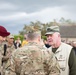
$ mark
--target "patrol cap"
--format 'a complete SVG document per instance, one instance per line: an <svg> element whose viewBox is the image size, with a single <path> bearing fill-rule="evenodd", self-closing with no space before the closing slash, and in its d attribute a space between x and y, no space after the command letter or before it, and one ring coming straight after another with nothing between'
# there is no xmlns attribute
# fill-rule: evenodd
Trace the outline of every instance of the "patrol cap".
<svg viewBox="0 0 76 75"><path fill-rule="evenodd" d="M7 31L6 28L5 28L2 26L0 26L0 36L5 37L11 34L10 33L10 32Z"/></svg>
<svg viewBox="0 0 76 75"><path fill-rule="evenodd" d="M46 31L45 35L52 34L56 32L59 32L59 26L50 26L52 27L48 27Z"/></svg>
<svg viewBox="0 0 76 75"><path fill-rule="evenodd" d="M10 38L14 39L14 36L13 35L9 35L8 38L9 38L12 39Z"/></svg>

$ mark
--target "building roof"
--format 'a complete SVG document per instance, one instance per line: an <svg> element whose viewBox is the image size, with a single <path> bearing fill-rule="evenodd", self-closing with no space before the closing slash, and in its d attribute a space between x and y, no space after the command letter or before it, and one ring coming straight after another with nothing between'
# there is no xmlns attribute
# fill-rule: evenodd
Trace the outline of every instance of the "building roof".
<svg viewBox="0 0 76 75"><path fill-rule="evenodd" d="M62 39L63 38L76 38L76 26L60 26L60 31Z"/></svg>

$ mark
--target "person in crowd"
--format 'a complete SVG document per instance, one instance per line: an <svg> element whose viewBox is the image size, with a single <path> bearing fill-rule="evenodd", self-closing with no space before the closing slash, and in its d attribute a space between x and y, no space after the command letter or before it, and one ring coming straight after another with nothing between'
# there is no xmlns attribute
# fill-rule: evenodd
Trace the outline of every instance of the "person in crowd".
<svg viewBox="0 0 76 75"><path fill-rule="evenodd" d="M51 45L50 46L47 40L44 40L44 44L46 48L49 48Z"/></svg>
<svg viewBox="0 0 76 75"><path fill-rule="evenodd" d="M8 43L4 44L4 48L3 52L4 50L3 55L2 61L3 63L3 75L5 75L5 71L9 65L10 58L12 53L15 49L14 42L13 44L14 38L14 36L13 35L9 35L7 38L7 42Z"/></svg>
<svg viewBox="0 0 76 75"><path fill-rule="evenodd" d="M12 53L11 62L10 61L10 66L7 68L6 73L5 75L60 75L60 68L57 62L55 57L54 57L53 53L47 50L45 50L45 49L42 45L41 36L40 31L39 31L32 29L32 31L31 29L27 35L28 44L22 47L17 49L17 50Z"/></svg>
<svg viewBox="0 0 76 75"><path fill-rule="evenodd" d="M16 49L17 48L21 47L21 41L19 36L15 42Z"/></svg>
<svg viewBox="0 0 76 75"><path fill-rule="evenodd" d="M2 53L3 45L2 44L6 36L10 35L10 32L7 31L6 28L0 25L0 75L2 74L2 57L3 57Z"/></svg>
<svg viewBox="0 0 76 75"><path fill-rule="evenodd" d="M23 46L28 44L28 41L26 40L27 36L25 33L24 37L24 41L23 39L21 47L22 46L23 48Z"/></svg>
<svg viewBox="0 0 76 75"><path fill-rule="evenodd" d="M75 40L72 44L74 51L75 49L75 55L76 53L76 42Z"/></svg>
<svg viewBox="0 0 76 75"><path fill-rule="evenodd" d="M60 33L59 26L50 26L52 27L47 27L46 33L45 34L47 37L47 39L50 45L51 45L50 50L52 50L52 51L55 55L59 63L61 71L61 75L76 75L76 58L75 53L72 47L72 46L69 45L65 43L61 42L61 37Z"/></svg>

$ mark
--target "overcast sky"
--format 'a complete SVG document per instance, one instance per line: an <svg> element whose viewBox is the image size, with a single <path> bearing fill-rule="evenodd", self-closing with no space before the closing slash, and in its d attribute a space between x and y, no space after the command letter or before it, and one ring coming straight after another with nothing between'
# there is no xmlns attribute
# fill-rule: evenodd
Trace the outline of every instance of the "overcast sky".
<svg viewBox="0 0 76 75"><path fill-rule="evenodd" d="M31 21L36 22L34 21L39 21L43 23L45 23L53 21L55 18L57 21L62 17L64 17L66 19L70 19L74 21L76 21L76 0L0 0L0 25L4 26L10 33L11 31L11 34L18 34L19 31L23 29L24 25L25 24L29 24Z"/></svg>

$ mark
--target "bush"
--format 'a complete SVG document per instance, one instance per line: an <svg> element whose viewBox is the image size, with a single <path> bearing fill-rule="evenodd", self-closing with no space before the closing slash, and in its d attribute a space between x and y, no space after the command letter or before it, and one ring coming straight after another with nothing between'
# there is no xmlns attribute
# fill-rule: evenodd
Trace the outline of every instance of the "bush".
<svg viewBox="0 0 76 75"><path fill-rule="evenodd" d="M20 38L21 42L23 41L24 37L25 36L19 35L14 35L14 40L17 40L18 36Z"/></svg>
<svg viewBox="0 0 76 75"><path fill-rule="evenodd" d="M47 40L47 37L46 36L42 36L43 41L44 40Z"/></svg>

